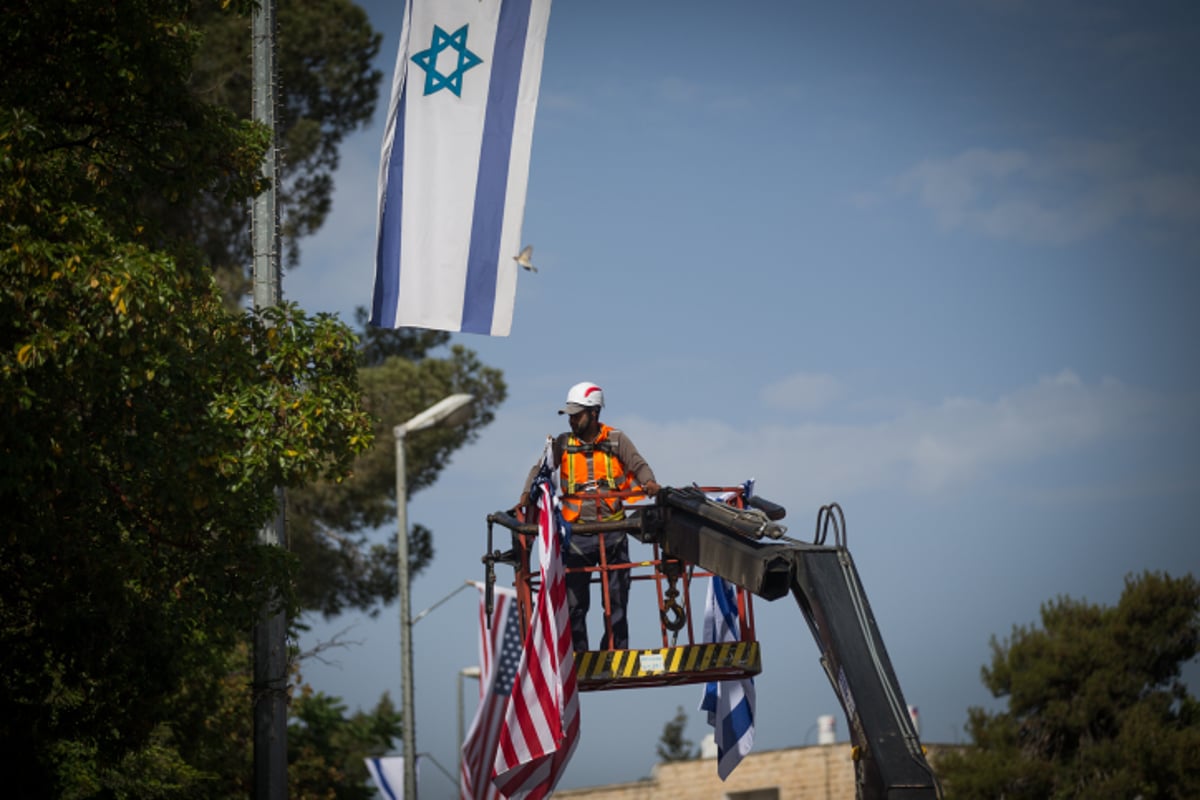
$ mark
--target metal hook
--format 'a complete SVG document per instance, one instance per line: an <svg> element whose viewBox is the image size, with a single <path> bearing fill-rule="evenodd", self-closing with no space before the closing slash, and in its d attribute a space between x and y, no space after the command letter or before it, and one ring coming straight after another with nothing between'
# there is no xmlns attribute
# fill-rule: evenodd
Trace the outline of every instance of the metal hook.
<svg viewBox="0 0 1200 800"><path fill-rule="evenodd" d="M677 633L686 626L687 615L676 599L679 595L679 591L675 586L676 578L672 577L668 588L665 593L664 607L660 613L660 617L664 626L673 633Z"/></svg>

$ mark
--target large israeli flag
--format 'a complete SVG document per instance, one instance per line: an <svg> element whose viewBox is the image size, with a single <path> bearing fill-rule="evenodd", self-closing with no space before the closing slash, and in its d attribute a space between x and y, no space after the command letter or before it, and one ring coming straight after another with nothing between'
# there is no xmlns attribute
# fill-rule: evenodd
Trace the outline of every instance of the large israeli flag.
<svg viewBox="0 0 1200 800"><path fill-rule="evenodd" d="M387 125L382 146L378 196L378 236L371 324L388 328L410 326L502 336L510 332L516 288L517 266L535 114L551 0L410 0L405 7Z"/></svg>
<svg viewBox="0 0 1200 800"><path fill-rule="evenodd" d="M753 746L754 734L755 691L752 677L732 681L708 682L699 708L708 712L708 722L714 729L714 738L718 751L718 774L723 782ZM719 576L713 575L709 586L703 632L703 642L725 643L739 641L739 630L736 597L732 587Z"/></svg>

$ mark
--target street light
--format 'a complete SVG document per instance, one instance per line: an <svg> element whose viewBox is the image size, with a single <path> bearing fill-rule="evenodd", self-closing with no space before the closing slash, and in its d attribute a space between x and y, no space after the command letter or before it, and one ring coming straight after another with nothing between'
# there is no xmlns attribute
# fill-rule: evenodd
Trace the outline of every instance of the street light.
<svg viewBox="0 0 1200 800"><path fill-rule="evenodd" d="M464 678L480 679L482 675L480 666L468 666L459 670L457 678L457 738L459 758L460 778L462 771L462 750L465 738L464 725L464 706L462 696Z"/></svg>
<svg viewBox="0 0 1200 800"><path fill-rule="evenodd" d="M415 763L416 755L413 683L409 575L406 462L405 443L407 434L438 426L456 426L468 421L474 396L467 394L455 394L445 398L394 429L395 438L399 608L401 625L402 713L404 796L406 800L413 800L417 797Z"/></svg>

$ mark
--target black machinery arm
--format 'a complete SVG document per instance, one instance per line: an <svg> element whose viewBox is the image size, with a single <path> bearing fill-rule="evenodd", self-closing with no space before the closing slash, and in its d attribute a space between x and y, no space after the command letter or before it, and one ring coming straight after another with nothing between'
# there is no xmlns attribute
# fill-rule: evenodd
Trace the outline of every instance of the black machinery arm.
<svg viewBox="0 0 1200 800"><path fill-rule="evenodd" d="M941 787L926 759L857 572L840 531L834 546L825 545L818 518L818 545L792 541L762 541L762 537L782 538L782 508L765 500L752 504L758 511L741 510L707 499L700 490L662 487L653 506L641 510L642 536L659 542L665 554L695 564L772 601L791 591L822 651L821 662L845 712L850 725L859 800L934 800L942 797Z"/></svg>

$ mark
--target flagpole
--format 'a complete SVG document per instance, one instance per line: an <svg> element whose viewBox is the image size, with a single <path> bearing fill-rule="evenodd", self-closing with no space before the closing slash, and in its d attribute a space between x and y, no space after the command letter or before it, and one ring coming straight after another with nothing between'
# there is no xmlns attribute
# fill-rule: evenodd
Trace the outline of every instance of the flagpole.
<svg viewBox="0 0 1200 800"><path fill-rule="evenodd" d="M270 131L270 145L263 166L268 188L255 197L252 211L254 308L259 312L279 303L281 298L280 281L278 211L276 201L277 144L275 134L275 0L262 0L254 11L252 26L252 118ZM288 795L286 706L287 694L286 612L275 609L279 597L276 593L264 606L254 629L253 683L254 759L254 799L259 800L286 800ZM285 546L286 538L283 489L276 487L276 513L259 531L259 544L271 547Z"/></svg>

